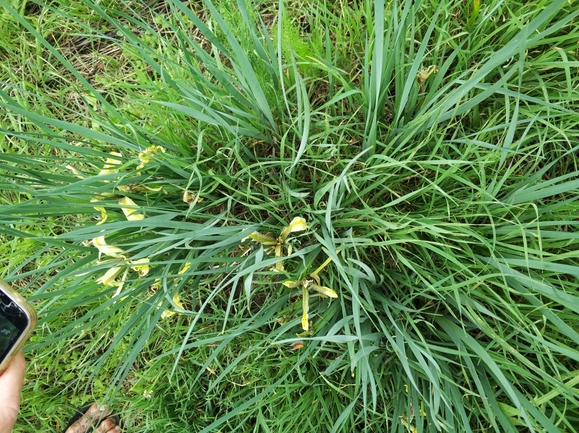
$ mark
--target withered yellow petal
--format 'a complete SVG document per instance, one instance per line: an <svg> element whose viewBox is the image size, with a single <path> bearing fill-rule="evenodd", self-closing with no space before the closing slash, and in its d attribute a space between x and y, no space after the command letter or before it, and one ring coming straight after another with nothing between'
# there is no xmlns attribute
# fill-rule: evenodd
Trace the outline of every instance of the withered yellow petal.
<svg viewBox="0 0 579 433"><path fill-rule="evenodd" d="M143 185L144 188L150 191L157 192L161 192L161 191L165 194L167 194L167 191L164 190L162 186L157 187L153 187L145 185Z"/></svg>
<svg viewBox="0 0 579 433"><path fill-rule="evenodd" d="M304 343L301 341L295 341L297 342L293 342L290 346L290 350L294 351L297 350L301 349L304 347Z"/></svg>
<svg viewBox="0 0 579 433"><path fill-rule="evenodd" d="M118 283L118 287L114 295L113 294L113 298L118 297L122 292L123 287L124 285L124 281L120 281L122 282ZM126 298L124 297L120 299L122 300ZM125 277L126 275L126 271L124 275Z"/></svg>
<svg viewBox="0 0 579 433"><path fill-rule="evenodd" d="M119 197L118 202L121 206L123 212L127 220L131 221L140 220L144 219L144 215L140 211L139 206L135 204L133 200L128 197Z"/></svg>
<svg viewBox="0 0 579 433"><path fill-rule="evenodd" d="M176 306L183 310L184 310L184 306L181 301L178 293L176 293L173 298L173 302L174 302Z"/></svg>
<svg viewBox="0 0 579 433"><path fill-rule="evenodd" d="M308 318L309 306L309 293L307 288L304 284L304 286L302 286L302 301L303 311L301 324L304 331L308 331L309 329L309 322Z"/></svg>
<svg viewBox="0 0 579 433"><path fill-rule="evenodd" d="M105 175L109 174L116 173L115 165L120 165L121 163L122 154L121 154L117 152L111 152L112 157L107 158L102 170L99 173L99 175Z"/></svg>
<svg viewBox="0 0 579 433"><path fill-rule="evenodd" d="M139 274L142 277L146 276L149 272L150 268L149 264L150 262L148 258L142 258L140 259L131 261L130 264L133 270L136 270Z"/></svg>
<svg viewBox="0 0 579 433"><path fill-rule="evenodd" d="M302 281L289 281L289 280L282 283L283 285L289 288L295 288L300 286L301 284L302 286Z"/></svg>
<svg viewBox="0 0 579 433"><path fill-rule="evenodd" d="M327 287L318 285L316 284L311 284L310 287L314 290L323 295L327 297L333 298L337 298L338 297L337 293L333 290Z"/></svg>
<svg viewBox="0 0 579 433"><path fill-rule="evenodd" d="M86 178L81 172L74 167L69 164L70 165L66 165L66 168L72 172L77 178L84 179Z"/></svg>
<svg viewBox="0 0 579 433"><path fill-rule="evenodd" d="M97 283L102 284L106 286L115 286L119 284L117 283L116 285L114 280L121 271L123 267L112 267L102 276L98 279L97 278Z"/></svg>
<svg viewBox="0 0 579 433"><path fill-rule="evenodd" d="M173 298L174 303L180 310L184 311L184 307L180 300L180 297L178 293L176 293ZM162 314L161 318L166 318L171 317L175 315L175 311L167 310L165 310Z"/></svg>
<svg viewBox="0 0 579 433"><path fill-rule="evenodd" d="M295 217L290 223L289 227L290 229L290 233L293 232L303 231L308 229L308 226L305 219L301 217Z"/></svg>
<svg viewBox="0 0 579 433"><path fill-rule="evenodd" d="M319 275L316 273L312 273L308 276L310 276L316 284L320 285L321 283Z"/></svg>
<svg viewBox="0 0 579 433"><path fill-rule="evenodd" d="M282 257L282 245L280 244L276 244L275 249L275 254L274 252L275 257ZM281 263L280 261L279 263Z"/></svg>
<svg viewBox="0 0 579 433"><path fill-rule="evenodd" d="M438 67L435 65L430 65L429 67L425 69L421 69L421 70L417 72L417 79L419 83L419 84L423 84L432 74L434 74L438 72Z"/></svg>
<svg viewBox="0 0 579 433"><path fill-rule="evenodd" d="M100 206L97 206L93 208L101 213L101 220L96 224L99 225L100 225L107 221L108 215L105 208Z"/></svg>
<svg viewBox="0 0 579 433"><path fill-rule="evenodd" d="M160 153L165 153L165 149L162 147L157 145L153 145L144 150L140 152L138 156L140 161L140 163L137 169L140 169L150 162L152 158Z"/></svg>
<svg viewBox="0 0 579 433"><path fill-rule="evenodd" d="M93 239L93 244L99 251L99 255L104 254L111 257L120 258L125 258L125 252L121 248L114 246L108 245L105 240L105 236L101 236Z"/></svg>
<svg viewBox="0 0 579 433"><path fill-rule="evenodd" d="M178 273L179 275L183 274L190 268L191 264L191 262L186 262L182 267Z"/></svg>
<svg viewBox="0 0 579 433"><path fill-rule="evenodd" d="M188 204L191 205L195 203L199 203L203 201L203 198L199 197L197 193L197 195L187 190L185 190L183 194L183 201Z"/></svg>
<svg viewBox="0 0 579 433"><path fill-rule="evenodd" d="M308 229L305 219L301 217L295 217L288 226L284 228L280 234L279 239L280 243L285 243L286 240L290 233L296 232L303 231Z"/></svg>

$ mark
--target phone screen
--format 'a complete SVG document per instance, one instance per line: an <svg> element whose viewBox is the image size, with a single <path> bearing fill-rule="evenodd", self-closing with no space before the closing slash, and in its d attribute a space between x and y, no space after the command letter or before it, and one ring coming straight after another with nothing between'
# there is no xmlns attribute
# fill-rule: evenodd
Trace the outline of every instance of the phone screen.
<svg viewBox="0 0 579 433"><path fill-rule="evenodd" d="M5 293L0 290L0 362L1 362L24 331L28 323L28 319L25 312L9 297Z"/></svg>

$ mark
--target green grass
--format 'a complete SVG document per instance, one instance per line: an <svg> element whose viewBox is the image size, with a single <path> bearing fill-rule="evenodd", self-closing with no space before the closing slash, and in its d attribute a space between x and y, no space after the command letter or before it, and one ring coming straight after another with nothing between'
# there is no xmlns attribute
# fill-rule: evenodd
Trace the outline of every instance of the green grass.
<svg viewBox="0 0 579 433"><path fill-rule="evenodd" d="M41 321L28 349L29 366L22 413L16 432L59 431L76 406L94 399L109 402L121 412L127 432L283 432L578 431L579 409L577 394L578 350L578 138L577 12L567 1L521 2L402 1L254 2L186 4L170 0L149 7L139 2L84 2L38 3L0 0L0 189L1 273L36 304ZM282 283L305 280L329 258L318 283L337 291L338 299L324 298L309 290L309 332L302 331L303 293ZM255 231L275 237L297 215L306 219L309 229L290 234L277 256L258 242L244 239ZM100 255L92 239L102 236L119 250ZM127 220L125 197L132 199L143 219ZM103 274L118 267L115 278L103 283ZM137 267L148 259L148 273Z"/></svg>

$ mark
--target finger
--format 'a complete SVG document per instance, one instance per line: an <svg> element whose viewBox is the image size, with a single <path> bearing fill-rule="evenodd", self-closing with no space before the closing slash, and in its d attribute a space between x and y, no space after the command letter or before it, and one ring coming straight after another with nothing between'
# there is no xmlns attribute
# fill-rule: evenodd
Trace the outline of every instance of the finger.
<svg viewBox="0 0 579 433"><path fill-rule="evenodd" d="M23 383L26 366L25 359L20 351L11 361L7 368L0 377L0 399L5 407L17 412L20 404L20 396Z"/></svg>

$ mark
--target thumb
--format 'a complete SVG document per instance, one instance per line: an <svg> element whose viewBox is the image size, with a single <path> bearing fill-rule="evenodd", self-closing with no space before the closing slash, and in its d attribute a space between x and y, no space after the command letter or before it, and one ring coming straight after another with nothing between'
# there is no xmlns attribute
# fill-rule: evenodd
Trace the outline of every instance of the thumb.
<svg viewBox="0 0 579 433"><path fill-rule="evenodd" d="M22 387L26 365L25 359L20 351L12 360L5 371L0 376L0 432L9 431L12 425L16 420L18 414L20 403L20 395Z"/></svg>

